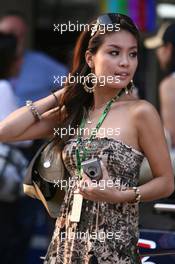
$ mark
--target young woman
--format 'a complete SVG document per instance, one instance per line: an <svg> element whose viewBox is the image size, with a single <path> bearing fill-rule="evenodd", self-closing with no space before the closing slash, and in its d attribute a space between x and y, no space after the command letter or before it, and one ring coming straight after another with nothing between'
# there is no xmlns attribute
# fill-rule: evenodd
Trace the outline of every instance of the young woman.
<svg viewBox="0 0 175 264"><path fill-rule="evenodd" d="M132 80L138 64L139 38L138 30L129 17L121 14L106 14L91 23L81 35L76 45L71 76L81 77L85 76L84 82L68 82L63 89L59 90L55 94L24 107L20 108L3 121L0 126L0 141L19 140L50 137L58 129L71 127L76 130L78 126L82 133L76 133L71 136L67 134L62 138L59 132L55 134L60 139L54 142L62 146L62 154L65 165L72 179L76 178L74 187L69 186L56 223L55 231L44 262L45 264L74 263L98 263L102 264L113 263L141 263L137 250L138 234L138 201L149 201L169 196L173 192L174 188L172 169L162 126L156 110L151 104L143 100L139 100L132 96ZM95 185L86 174L82 172L82 161L97 157L101 159L102 179ZM138 187L139 170L144 156L148 158L154 177L150 182ZM80 220L77 224L70 218L75 191L83 196L83 200ZM57 99L60 103L59 110L56 103ZM100 185L103 180L104 188Z"/></svg>

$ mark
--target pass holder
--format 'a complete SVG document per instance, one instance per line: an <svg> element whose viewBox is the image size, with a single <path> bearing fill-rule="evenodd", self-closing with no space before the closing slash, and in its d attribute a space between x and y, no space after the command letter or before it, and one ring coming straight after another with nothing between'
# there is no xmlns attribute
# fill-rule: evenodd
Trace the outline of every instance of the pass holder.
<svg viewBox="0 0 175 264"><path fill-rule="evenodd" d="M82 194L78 193L78 191L75 191L73 197L73 201L72 210L70 218L71 223L72 222L79 222L80 220L82 208L83 197Z"/></svg>

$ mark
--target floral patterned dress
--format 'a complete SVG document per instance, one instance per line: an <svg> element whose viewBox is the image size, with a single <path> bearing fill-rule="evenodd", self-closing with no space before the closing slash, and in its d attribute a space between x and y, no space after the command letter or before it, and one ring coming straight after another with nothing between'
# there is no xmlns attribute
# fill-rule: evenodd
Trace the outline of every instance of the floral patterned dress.
<svg viewBox="0 0 175 264"><path fill-rule="evenodd" d="M57 219L54 233L43 264L88 264L92 263L107 264L136 264L141 263L138 252L137 244L138 240L138 204L132 203L124 203L112 204L104 202L96 202L84 199L83 201L81 217L79 223L74 223L70 221L70 216L73 199L73 192L76 188L76 184L70 184L66 193L64 201L61 208L59 217ZM96 136L89 145L90 150L87 155L87 159L98 157L101 158L108 171L109 176L114 182L118 184L118 188L138 186L139 171L144 155L137 150L119 140L107 137L100 138ZM77 177L76 160L75 150L76 148L76 138L68 140L63 150L63 160L67 169L70 174L70 178L73 179ZM82 142L83 146L87 146L88 139L84 138Z"/></svg>

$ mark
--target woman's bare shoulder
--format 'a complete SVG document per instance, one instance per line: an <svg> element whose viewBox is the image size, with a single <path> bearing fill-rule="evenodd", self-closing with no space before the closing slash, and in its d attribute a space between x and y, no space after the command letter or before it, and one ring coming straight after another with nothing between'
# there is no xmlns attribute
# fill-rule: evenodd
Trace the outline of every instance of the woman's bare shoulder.
<svg viewBox="0 0 175 264"><path fill-rule="evenodd" d="M139 126L139 124L142 125L144 124L144 126L148 125L149 126L154 125L156 121L160 122L160 117L158 112L154 105L147 101L142 99L138 99L137 101L136 99L132 106L132 111L131 111L133 118L137 123Z"/></svg>
<svg viewBox="0 0 175 264"><path fill-rule="evenodd" d="M136 98L132 96L128 96L128 98L122 101L121 101L119 106L123 108L129 113L136 116L141 116L157 112L156 108L149 102L145 100ZM117 109L117 105L116 103L116 107Z"/></svg>
<svg viewBox="0 0 175 264"><path fill-rule="evenodd" d="M129 99L124 102L126 107L135 115L140 115L147 114L157 111L155 107L149 102L147 100L139 99L134 97L130 97Z"/></svg>
<svg viewBox="0 0 175 264"><path fill-rule="evenodd" d="M135 99L137 100L133 100L132 106L134 115L138 116L142 116L144 115L157 113L157 111L154 105L148 101L143 99Z"/></svg>

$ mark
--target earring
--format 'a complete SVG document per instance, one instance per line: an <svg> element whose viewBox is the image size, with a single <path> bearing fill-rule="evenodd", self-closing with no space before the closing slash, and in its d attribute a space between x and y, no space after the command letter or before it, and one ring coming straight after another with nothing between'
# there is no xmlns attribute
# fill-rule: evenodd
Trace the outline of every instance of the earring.
<svg viewBox="0 0 175 264"><path fill-rule="evenodd" d="M132 92L135 87L133 80L131 80L129 84L128 84L126 88L125 86L125 94L127 94L128 96L129 92L132 93Z"/></svg>
<svg viewBox="0 0 175 264"><path fill-rule="evenodd" d="M129 93L128 87L125 87L125 94L128 95Z"/></svg>
<svg viewBox="0 0 175 264"><path fill-rule="evenodd" d="M130 83L131 86L130 87L131 93L135 88L135 86L133 80L131 80Z"/></svg>
<svg viewBox="0 0 175 264"><path fill-rule="evenodd" d="M95 74L94 73L90 73L84 77L83 88L84 88L86 92L90 93L94 92L97 84L97 78ZM87 85L90 84L92 85ZM95 83L94 81L95 79Z"/></svg>

